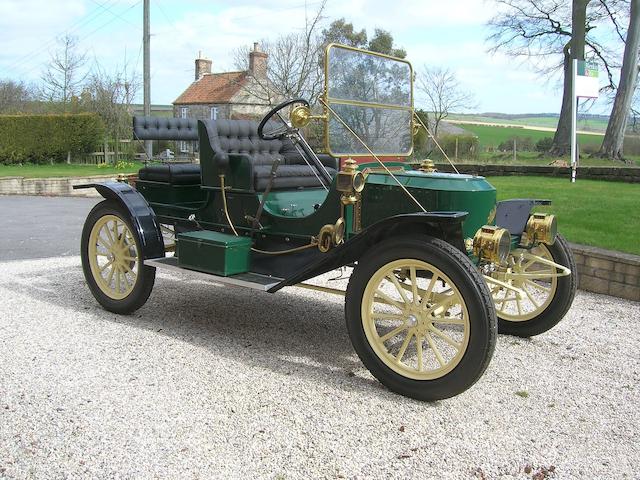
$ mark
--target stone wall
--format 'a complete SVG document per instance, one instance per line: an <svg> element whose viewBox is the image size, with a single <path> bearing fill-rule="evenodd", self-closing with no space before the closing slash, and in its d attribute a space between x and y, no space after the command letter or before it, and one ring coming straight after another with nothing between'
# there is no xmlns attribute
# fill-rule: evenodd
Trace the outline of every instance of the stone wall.
<svg viewBox="0 0 640 480"><path fill-rule="evenodd" d="M544 176L559 177L569 179L571 175L571 169L568 167L546 166L502 165L478 164L471 164L455 163L456 167L461 173L465 173L486 176L498 176L521 175ZM577 179L586 179L616 181L620 181L630 183L640 183L640 168L636 167L577 167ZM436 168L442 172L452 172L454 171L450 164L446 163L437 163Z"/></svg>
<svg viewBox="0 0 640 480"><path fill-rule="evenodd" d="M571 244L577 265L578 277L578 288L592 292L606 294L631 300L640 301L640 256L618 252L582 245Z"/></svg>
<svg viewBox="0 0 640 480"><path fill-rule="evenodd" d="M0 195L33 195L56 196L68 196L99 197L100 195L93 189L88 189L74 190L72 185L110 181L114 181L115 177L108 175L102 176L83 177L45 178L5 177L0 178Z"/></svg>

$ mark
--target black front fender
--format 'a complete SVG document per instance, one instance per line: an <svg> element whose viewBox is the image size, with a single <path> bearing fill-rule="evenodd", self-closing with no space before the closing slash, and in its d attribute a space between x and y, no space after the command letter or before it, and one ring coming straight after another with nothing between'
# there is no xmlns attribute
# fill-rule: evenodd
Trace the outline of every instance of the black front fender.
<svg viewBox="0 0 640 480"><path fill-rule="evenodd" d="M357 234L344 243L332 249L315 262L271 288L268 292L274 292L286 286L291 286L340 267L357 261L372 247L381 241L393 236L425 234L442 239L450 243L465 253L462 229L462 223L467 216L467 212L429 212L398 215L387 218L372 225Z"/></svg>
<svg viewBox="0 0 640 480"><path fill-rule="evenodd" d="M154 212L144 197L137 191L127 184L122 182L106 182L98 183L76 185L72 188L77 189L95 188L105 199L113 200L117 202L129 213L131 221L138 234L138 237L142 243L142 255L144 259L158 258L165 256L164 244L159 224L157 220Z"/></svg>

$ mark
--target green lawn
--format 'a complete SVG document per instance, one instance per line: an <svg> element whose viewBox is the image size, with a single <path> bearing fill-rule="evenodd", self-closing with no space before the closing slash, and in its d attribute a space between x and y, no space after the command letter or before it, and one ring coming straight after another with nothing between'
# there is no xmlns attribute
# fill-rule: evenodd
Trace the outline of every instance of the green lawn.
<svg viewBox="0 0 640 480"><path fill-rule="evenodd" d="M523 177L506 176L487 178L498 190L498 199L521 198L531 198L550 199L554 203L549 207L541 207L540 210L557 214L559 231L572 242L596 246L640 255L640 185L632 184L578 179L575 184L571 184L568 179L541 177Z"/></svg>
<svg viewBox="0 0 640 480"><path fill-rule="evenodd" d="M0 177L17 176L32 178L61 177L71 177L99 175L116 175L120 173L132 173L136 172L142 167L142 163L138 162L134 162L125 168L117 169L112 166L100 167L96 165L72 164L36 165L29 164L19 165L4 165L0 164Z"/></svg>
<svg viewBox="0 0 640 480"><path fill-rule="evenodd" d="M460 126L478 137L480 146L483 149L487 147L496 147L501 143L515 137L530 137L534 143L543 138L548 137L553 137L553 132L514 127L506 127L486 125L465 124ZM592 135L578 134L578 143L583 146L590 145L598 146L602 143L603 135Z"/></svg>

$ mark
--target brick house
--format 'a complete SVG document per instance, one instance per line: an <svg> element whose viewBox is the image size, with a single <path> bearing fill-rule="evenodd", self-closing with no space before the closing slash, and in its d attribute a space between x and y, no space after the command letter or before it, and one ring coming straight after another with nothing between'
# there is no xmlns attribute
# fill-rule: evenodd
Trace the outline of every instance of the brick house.
<svg viewBox="0 0 640 480"><path fill-rule="evenodd" d="M268 84L267 75L267 63L268 55L260 50L258 43L254 43L253 50L249 52L249 69L244 71L212 73L212 60L200 57L195 60L195 80L173 103L173 111L174 117L183 118L208 119L229 119L258 118L265 114L269 109L268 95L264 93ZM187 152L193 149L189 142L179 142L178 149L182 152Z"/></svg>

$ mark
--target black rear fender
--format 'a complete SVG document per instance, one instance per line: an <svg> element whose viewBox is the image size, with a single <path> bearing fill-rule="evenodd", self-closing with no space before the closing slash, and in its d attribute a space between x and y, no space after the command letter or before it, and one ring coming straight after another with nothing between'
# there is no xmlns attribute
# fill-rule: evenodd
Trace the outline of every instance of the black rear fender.
<svg viewBox="0 0 640 480"><path fill-rule="evenodd" d="M106 182L102 183L98 183L75 185L73 189L79 189L94 188L106 199L115 201L129 214L132 225L136 230L139 238L142 243L142 253L144 259L158 258L165 256L164 244L162 237L160 226L157 220L154 212L146 200L140 193L127 184L122 182Z"/></svg>

